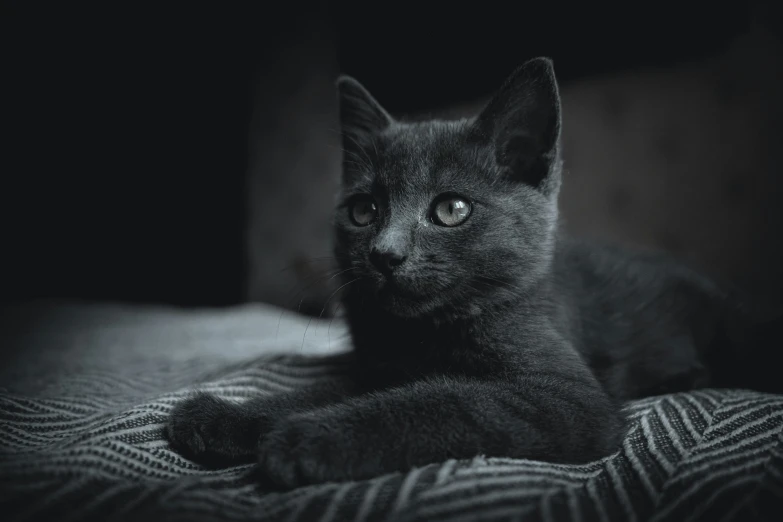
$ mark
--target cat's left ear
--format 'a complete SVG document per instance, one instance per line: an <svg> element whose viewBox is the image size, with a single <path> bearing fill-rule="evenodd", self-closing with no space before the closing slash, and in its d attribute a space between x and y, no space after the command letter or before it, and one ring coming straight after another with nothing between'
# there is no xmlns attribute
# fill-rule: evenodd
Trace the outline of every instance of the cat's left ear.
<svg viewBox="0 0 783 522"><path fill-rule="evenodd" d="M355 79L346 75L341 75L336 82L339 94L339 114L343 137L343 146L346 151L365 145L368 139L386 129L394 120L368 91Z"/></svg>
<svg viewBox="0 0 783 522"><path fill-rule="evenodd" d="M493 147L497 164L511 179L523 182L535 187L546 188L546 182L559 158L559 146L561 123L561 110L560 99L552 62L549 58L535 58L521 65L504 83L473 123L474 136Z"/></svg>

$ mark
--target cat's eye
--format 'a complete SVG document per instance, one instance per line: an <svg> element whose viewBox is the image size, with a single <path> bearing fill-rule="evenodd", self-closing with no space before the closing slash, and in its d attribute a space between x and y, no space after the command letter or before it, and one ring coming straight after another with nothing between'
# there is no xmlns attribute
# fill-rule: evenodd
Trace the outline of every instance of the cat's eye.
<svg viewBox="0 0 783 522"><path fill-rule="evenodd" d="M431 218L434 223L442 226L453 227L460 225L466 221L471 212L471 206L469 201L463 197L451 194L447 194L439 197L435 200L432 211Z"/></svg>
<svg viewBox="0 0 783 522"><path fill-rule="evenodd" d="M357 226L363 227L372 223L377 216L377 205L371 196L367 195L363 195L354 198L350 204L348 210L351 221Z"/></svg>

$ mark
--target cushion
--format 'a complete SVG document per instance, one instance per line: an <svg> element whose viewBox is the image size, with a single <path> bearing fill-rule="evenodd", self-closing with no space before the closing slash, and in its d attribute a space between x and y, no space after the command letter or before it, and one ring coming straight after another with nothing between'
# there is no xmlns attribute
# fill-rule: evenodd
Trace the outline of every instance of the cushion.
<svg viewBox="0 0 783 522"><path fill-rule="evenodd" d="M317 485L288 492L265 492L254 481L252 464L218 470L207 470L172 451L163 434L164 421L174 404L198 388L235 401L292 389L341 371L347 340L344 324L300 318L276 308L255 305L213 310L181 310L157 307L43 303L3 311L4 363L0 373L0 498L5 520L179 520L196 522L235 520L398 520L749 520L783 511L783 397L742 390L704 390L650 398L626 405L632 425L618 453L586 465L569 466L503 458L453 460L363 481Z"/></svg>

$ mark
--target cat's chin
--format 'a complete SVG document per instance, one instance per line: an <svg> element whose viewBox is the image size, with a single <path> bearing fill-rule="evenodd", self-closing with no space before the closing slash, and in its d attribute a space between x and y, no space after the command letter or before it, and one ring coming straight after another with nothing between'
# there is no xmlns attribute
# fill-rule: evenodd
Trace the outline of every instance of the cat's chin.
<svg viewBox="0 0 783 522"><path fill-rule="evenodd" d="M387 312L395 316L408 319L417 318L429 315L439 308L433 303L421 300L415 300L410 298L398 297L392 297L387 299L379 299L380 306Z"/></svg>
<svg viewBox="0 0 783 522"><path fill-rule="evenodd" d="M399 285L392 282L385 282L380 285L376 292L376 297L380 306L387 312L393 315L403 318L414 318L426 315L437 309L439 304L437 298L433 298L433 294L429 293L415 293L408 289L402 288Z"/></svg>
<svg viewBox="0 0 783 522"><path fill-rule="evenodd" d="M418 294L404 293L390 286L386 286L377 291L378 304L389 314L405 319L431 318L448 321L449 320L470 317L480 313L480 309L471 304L457 309L451 304L453 300L448 298L449 292L444 290Z"/></svg>
<svg viewBox="0 0 783 522"><path fill-rule="evenodd" d="M437 301L413 301L400 299L381 303L381 307L388 313L402 319L429 319L437 322L446 323L458 320L466 320L477 316L481 314L481 310L479 306L469 305L465 307L456 308L445 302Z"/></svg>

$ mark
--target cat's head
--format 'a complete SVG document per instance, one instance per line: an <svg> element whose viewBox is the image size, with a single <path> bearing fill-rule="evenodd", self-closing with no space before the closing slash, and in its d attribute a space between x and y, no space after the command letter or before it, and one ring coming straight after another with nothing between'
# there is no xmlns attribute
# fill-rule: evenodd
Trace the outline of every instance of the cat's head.
<svg viewBox="0 0 783 522"><path fill-rule="evenodd" d="M402 317L436 316L463 317L479 313L491 304L524 292L547 273L552 258L561 172L560 149L560 100L551 60L539 58L526 62L510 76L479 115L471 120L406 123L394 120L357 80L344 76L338 80L344 155L343 178L336 215L336 255L340 262L347 299L372 300L392 314Z"/></svg>

